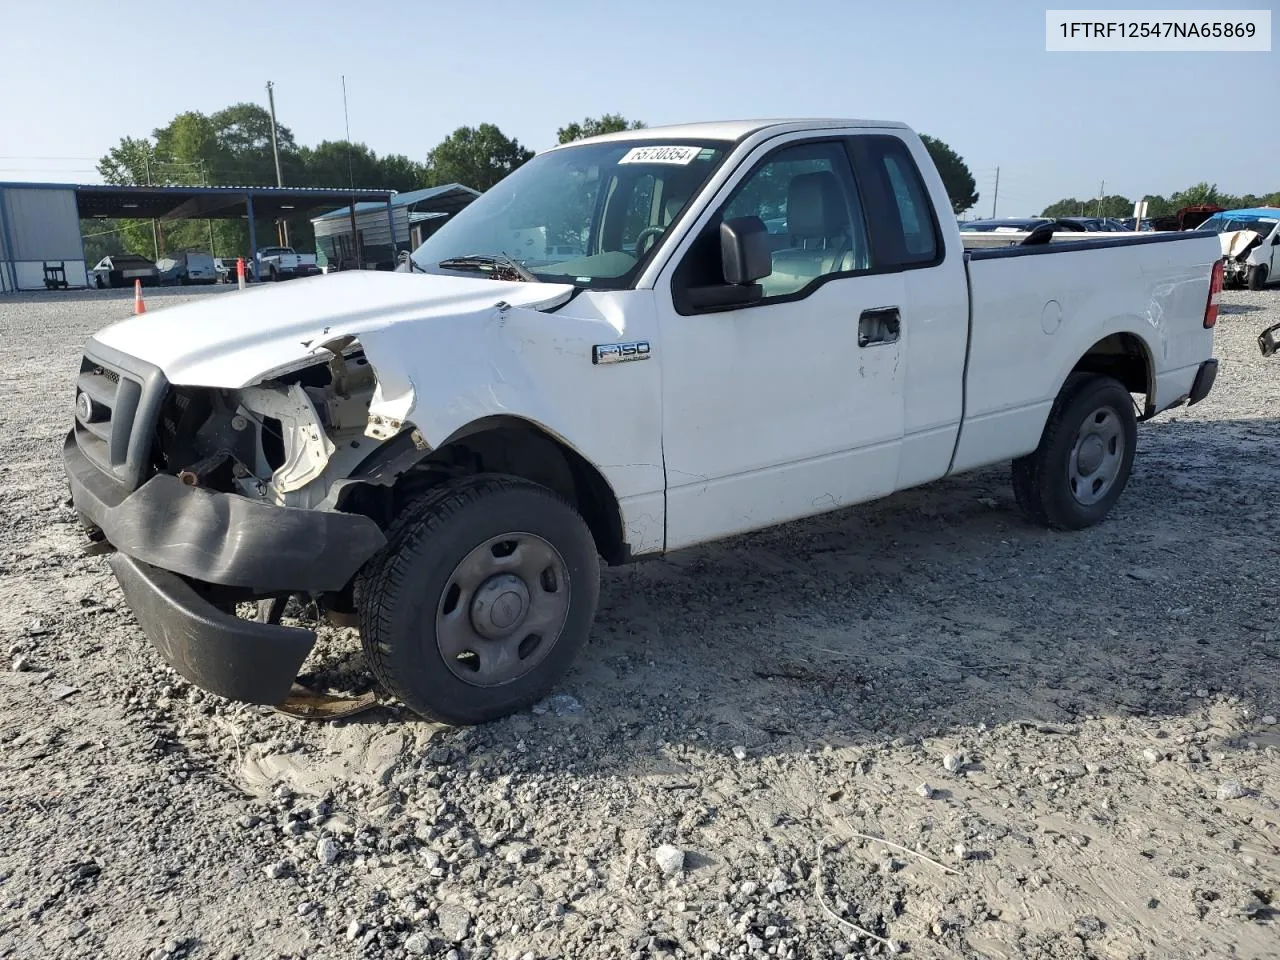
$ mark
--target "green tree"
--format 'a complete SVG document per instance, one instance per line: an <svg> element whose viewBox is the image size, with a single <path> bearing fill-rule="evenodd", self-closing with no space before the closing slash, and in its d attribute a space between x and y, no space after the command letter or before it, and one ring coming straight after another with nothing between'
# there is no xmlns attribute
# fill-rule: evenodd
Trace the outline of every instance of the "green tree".
<svg viewBox="0 0 1280 960"><path fill-rule="evenodd" d="M1142 198L1148 205L1147 213L1148 217L1163 216L1174 212L1174 207L1168 199L1160 195L1147 195Z"/></svg>
<svg viewBox="0 0 1280 960"><path fill-rule="evenodd" d="M641 121L628 121L620 114L605 114L598 118L586 117L581 122L575 121L557 130L558 142L562 144L603 134L645 128L645 123Z"/></svg>
<svg viewBox="0 0 1280 960"><path fill-rule="evenodd" d="M920 135L942 179L952 206L953 213L958 215L973 207L979 198L974 177L962 158L946 143L926 135Z"/></svg>
<svg viewBox="0 0 1280 960"><path fill-rule="evenodd" d="M1170 201L1175 210L1184 206L1209 204L1229 207L1233 205L1234 198L1229 197L1218 190L1217 185L1206 182L1200 182L1171 195ZM1229 200L1233 203L1223 202Z"/></svg>
<svg viewBox="0 0 1280 960"><path fill-rule="evenodd" d="M484 123L475 128L465 126L460 127L434 148L427 156L425 174L426 184L434 186L457 182L483 192L534 156L534 152L519 144L517 140L507 137L495 125Z"/></svg>
<svg viewBox="0 0 1280 960"><path fill-rule="evenodd" d="M1086 202L1072 197L1063 199L1049 205L1042 211L1041 216L1051 218L1080 216Z"/></svg>
<svg viewBox="0 0 1280 960"><path fill-rule="evenodd" d="M393 189L401 192L416 189L423 185L425 173L421 165L402 155L391 155L380 158L364 143L349 144L345 141L323 141L314 148L300 147L299 154L307 185L326 187L339 187L352 186L356 188Z"/></svg>

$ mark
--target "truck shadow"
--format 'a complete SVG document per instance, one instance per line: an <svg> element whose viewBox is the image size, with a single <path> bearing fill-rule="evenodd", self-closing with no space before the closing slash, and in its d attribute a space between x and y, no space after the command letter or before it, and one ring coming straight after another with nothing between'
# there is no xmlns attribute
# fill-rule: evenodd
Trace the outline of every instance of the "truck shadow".
<svg viewBox="0 0 1280 960"><path fill-rule="evenodd" d="M1220 691L1247 700L1273 697L1280 684L1280 659L1274 649L1279 524L1271 508L1270 485L1280 473L1280 421L1258 421L1158 422L1142 427L1139 455L1129 487L1108 522L1080 533L1055 533L1030 526L1017 513L1004 469L982 470L871 504L608 572L593 642L561 689L580 699L591 722L581 726L581 736L625 736L629 749L687 739L739 743L760 754L943 733L949 728L1020 722L1070 723L1089 716L1175 716L1194 708L1196 690Z"/></svg>
<svg viewBox="0 0 1280 960"><path fill-rule="evenodd" d="M1203 690L1265 703L1280 689L1280 657L1275 650L1280 522L1271 507L1273 478L1280 475L1280 420L1158 421L1140 427L1139 450L1129 487L1106 523L1074 534L1033 527L1017 512L1004 468L983 469L860 506L606 572L596 626L578 664L557 690L577 701L572 711L529 710L464 733L419 721L406 711L374 710L342 724L397 725L415 742L481 739L500 751L518 740L567 737L584 746L573 767L577 773L654 774L663 768L657 758L675 744L725 751L738 744L756 755L800 753L824 746L867 745L1001 724L1071 724L1093 716L1173 717L1201 708ZM355 651L340 669L362 671ZM584 748L612 743L626 749Z"/></svg>

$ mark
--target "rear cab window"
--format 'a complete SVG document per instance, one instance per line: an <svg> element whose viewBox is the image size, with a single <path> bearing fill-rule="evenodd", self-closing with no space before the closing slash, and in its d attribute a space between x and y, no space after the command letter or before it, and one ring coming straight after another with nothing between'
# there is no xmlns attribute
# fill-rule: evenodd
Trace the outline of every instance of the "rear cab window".
<svg viewBox="0 0 1280 960"><path fill-rule="evenodd" d="M851 146L860 179L873 188L867 191L873 243L878 269L903 269L933 266L941 262L945 251L938 217L919 169L906 143L896 136L876 134L853 137Z"/></svg>

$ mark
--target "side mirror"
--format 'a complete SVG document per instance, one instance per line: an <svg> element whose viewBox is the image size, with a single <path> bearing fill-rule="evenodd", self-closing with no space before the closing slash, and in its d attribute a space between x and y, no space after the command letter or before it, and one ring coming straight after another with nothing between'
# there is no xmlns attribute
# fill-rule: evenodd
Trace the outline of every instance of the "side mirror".
<svg viewBox="0 0 1280 960"><path fill-rule="evenodd" d="M770 275L773 268L767 228L761 219L755 216L745 216L723 221L719 227L723 271L726 284L733 286L748 285Z"/></svg>
<svg viewBox="0 0 1280 960"><path fill-rule="evenodd" d="M1277 233L1271 242L1271 245L1280 245L1280 233Z"/></svg>

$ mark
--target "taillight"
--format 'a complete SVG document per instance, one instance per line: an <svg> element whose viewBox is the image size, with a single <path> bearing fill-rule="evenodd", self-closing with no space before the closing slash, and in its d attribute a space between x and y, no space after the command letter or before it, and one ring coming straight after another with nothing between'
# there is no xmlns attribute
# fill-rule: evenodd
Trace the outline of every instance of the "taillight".
<svg viewBox="0 0 1280 960"><path fill-rule="evenodd" d="M1224 286L1224 266L1222 260L1216 260L1212 269L1210 289L1203 322L1204 329L1214 328L1218 317L1220 294Z"/></svg>

